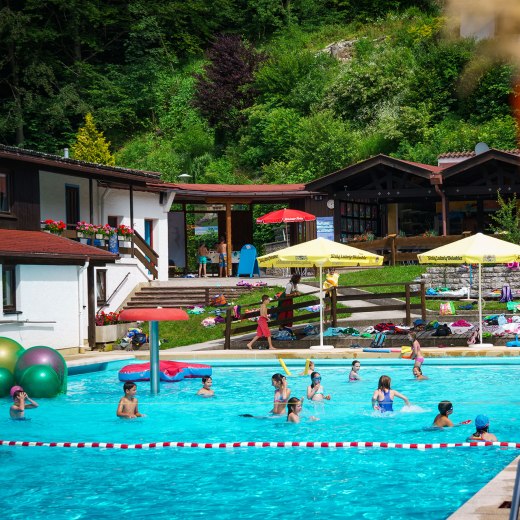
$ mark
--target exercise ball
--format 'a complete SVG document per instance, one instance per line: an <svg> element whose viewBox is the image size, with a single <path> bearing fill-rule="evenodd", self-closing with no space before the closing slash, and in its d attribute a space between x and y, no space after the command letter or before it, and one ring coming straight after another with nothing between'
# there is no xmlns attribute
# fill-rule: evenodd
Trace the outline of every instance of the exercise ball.
<svg viewBox="0 0 520 520"><path fill-rule="evenodd" d="M36 365L46 365L51 366L62 382L66 379L67 371L66 363L63 357L55 350L50 347L44 346L34 346L24 351L19 357L15 367L14 373L17 383L23 386L20 379L24 371L31 366Z"/></svg>
<svg viewBox="0 0 520 520"><path fill-rule="evenodd" d="M10 389L14 384L14 377L12 373L6 368L0 367L0 397L4 397L9 395Z"/></svg>
<svg viewBox="0 0 520 520"><path fill-rule="evenodd" d="M18 381L25 391L30 397L39 398L43 397L45 398L57 396L61 391L62 385L60 379L52 367L46 365L36 364L24 370L19 381Z"/></svg>
<svg viewBox="0 0 520 520"><path fill-rule="evenodd" d="M0 367L8 369L10 372L14 372L15 366L20 355L24 352L24 348L17 342L9 338L5 337L0 337Z"/></svg>

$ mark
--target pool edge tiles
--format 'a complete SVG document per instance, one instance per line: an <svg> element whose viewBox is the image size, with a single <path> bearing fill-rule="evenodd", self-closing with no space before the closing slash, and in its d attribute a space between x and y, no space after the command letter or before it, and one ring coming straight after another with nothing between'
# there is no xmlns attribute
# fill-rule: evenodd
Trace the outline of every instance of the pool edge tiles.
<svg viewBox="0 0 520 520"><path fill-rule="evenodd" d="M129 355L110 356L110 357L98 355L96 356L89 356L85 359L76 359L67 361L68 375L71 376L103 371L116 365L120 365L123 362L130 362L135 361L135 356Z"/></svg>

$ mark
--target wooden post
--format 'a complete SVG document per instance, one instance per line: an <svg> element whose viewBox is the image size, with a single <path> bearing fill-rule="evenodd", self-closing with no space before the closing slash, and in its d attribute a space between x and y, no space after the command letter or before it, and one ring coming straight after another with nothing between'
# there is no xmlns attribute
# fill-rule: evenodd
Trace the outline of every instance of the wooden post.
<svg viewBox="0 0 520 520"><path fill-rule="evenodd" d="M89 222L92 223L94 222L93 198L93 182L92 178L89 178L89 218L90 218ZM101 216L100 215L99 221L101 220Z"/></svg>
<svg viewBox="0 0 520 520"><path fill-rule="evenodd" d="M421 318L425 323L426 319L426 297L425 282L421 280L420 284L421 288L420 290L421 296Z"/></svg>
<svg viewBox="0 0 520 520"><path fill-rule="evenodd" d="M209 287L206 287L205 290L205 305L208 306L210 305L210 298Z"/></svg>
<svg viewBox="0 0 520 520"><path fill-rule="evenodd" d="M410 298L411 300L410 291L410 285L408 282L406 285L405 283L406 307L406 313L405 324L408 326L412 325L411 324L411 312L410 305L411 303Z"/></svg>
<svg viewBox="0 0 520 520"><path fill-rule="evenodd" d="M231 203L226 202L226 238L227 242L226 246L227 252L227 276L232 276L232 222L231 207Z"/></svg>
<svg viewBox="0 0 520 520"><path fill-rule="evenodd" d="M330 292L331 296L331 326L333 327L337 327L337 293L336 286L335 288L334 286Z"/></svg>
<svg viewBox="0 0 520 520"><path fill-rule="evenodd" d="M232 316L232 312L231 308L228 308L226 312L225 323L225 336L224 349L228 351L231 347L230 338L231 340L231 330Z"/></svg>
<svg viewBox="0 0 520 520"><path fill-rule="evenodd" d="M96 295L95 272L93 264L89 264L87 271L87 288L88 300L87 304L88 314L88 341L90 349L94 349L96 345L95 336L96 338L96 331L95 329L96 325L95 321L96 309Z"/></svg>
<svg viewBox="0 0 520 520"><path fill-rule="evenodd" d="M391 256L390 265L395 266L396 264L396 251L397 247L396 246L396 241L397 237L396 235L392 235L394 236L390 237L391 241Z"/></svg>

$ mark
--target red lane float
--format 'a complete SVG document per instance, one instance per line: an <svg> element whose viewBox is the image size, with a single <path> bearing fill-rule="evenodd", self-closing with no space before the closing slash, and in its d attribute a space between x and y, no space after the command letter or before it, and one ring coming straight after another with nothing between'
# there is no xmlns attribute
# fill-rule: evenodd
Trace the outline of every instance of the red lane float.
<svg viewBox="0 0 520 520"><path fill-rule="evenodd" d="M212 372L211 366L202 364L188 363L172 361L159 361L160 381L175 382L180 381L186 378L201 378L205 376L211 376ZM119 380L124 382L129 381L150 381L150 363L143 363L141 364L134 364L123 367L119 372Z"/></svg>
<svg viewBox="0 0 520 520"><path fill-rule="evenodd" d="M358 441L348 442L297 442L293 441L277 442L223 442L219 443L187 442L162 442L133 444L119 443L89 442L52 442L30 441L18 441L0 440L0 446L17 447L79 448L120 449L128 450L137 449L184 448L206 449L255 448L322 448L326 449L349 448L374 448L416 450L460 448L478 448L491 447L520 449L520 443L508 442L471 442L449 443L402 443L380 442L362 442Z"/></svg>

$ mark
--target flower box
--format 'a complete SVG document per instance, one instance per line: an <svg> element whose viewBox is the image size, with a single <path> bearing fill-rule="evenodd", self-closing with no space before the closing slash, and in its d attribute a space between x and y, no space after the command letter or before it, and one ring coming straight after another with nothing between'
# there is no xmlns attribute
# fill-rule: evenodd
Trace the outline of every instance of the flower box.
<svg viewBox="0 0 520 520"><path fill-rule="evenodd" d="M137 322L131 322L129 323L120 323L111 325L97 326L95 328L95 339L96 343L108 343L117 341L125 336L129 328L137 328Z"/></svg>

